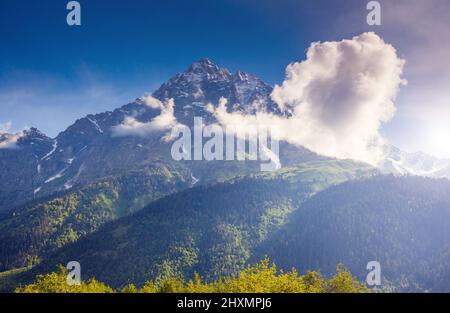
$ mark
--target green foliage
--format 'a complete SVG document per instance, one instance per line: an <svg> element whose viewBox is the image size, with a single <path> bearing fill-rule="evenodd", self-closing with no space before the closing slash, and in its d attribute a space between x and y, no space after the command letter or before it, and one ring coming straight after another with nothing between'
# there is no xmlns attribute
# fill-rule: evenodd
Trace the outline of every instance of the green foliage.
<svg viewBox="0 0 450 313"><path fill-rule="evenodd" d="M327 189L308 199L299 210L293 212L285 226L255 249L254 256L255 260L267 255L284 269L294 267L303 272L311 268L319 268L324 275L330 275L335 269L336 264L343 262L360 280L367 276L366 264L373 259L381 263L383 291L449 291L450 274L448 264L450 264L450 182L446 179L435 179L419 177L399 177L388 175L356 181L350 181ZM340 275L336 279L346 280L345 271L339 271Z"/></svg>
<svg viewBox="0 0 450 313"><path fill-rule="evenodd" d="M134 214L109 223L93 234L77 241L69 247L59 250L30 272L30 276L50 271L58 264L64 264L69 260L76 260L83 264L90 264L85 275L94 276L116 288L123 286L132 278L135 283L140 285L151 279L159 277L183 275L191 278L195 272L201 273L207 281L239 274L252 259L255 248L283 227L291 213L301 206L304 201L318 190L353 177L368 176L372 175L374 170L368 166L346 161L324 161L305 164L271 173L263 173L231 179L219 184L191 188L154 201L145 208Z"/></svg>
<svg viewBox="0 0 450 313"><path fill-rule="evenodd" d="M93 278L86 282L82 282L78 285L69 285L67 282L67 277L68 273L66 269L62 266L60 266L58 272L56 272L44 275L38 275L35 283L16 289L16 293L110 293L115 291L113 289L98 281Z"/></svg>
<svg viewBox="0 0 450 313"><path fill-rule="evenodd" d="M150 202L168 193L174 192L183 186L187 186L180 174L175 172L167 177L167 172L158 168L149 168L141 171L130 172L120 177L110 177L75 190L36 201L24 207L15 209L6 217L0 220L0 271L37 264L48 255L57 249L74 242L98 229L103 224L134 212Z"/></svg>
<svg viewBox="0 0 450 313"><path fill-rule="evenodd" d="M204 281L196 272L193 279L186 281L180 276L171 276L147 281L141 289L131 283L118 291L122 293L330 293L361 293L370 291L363 284L359 283L343 265L338 265L335 275L329 279L324 278L319 272L310 272L300 277L295 269L285 273L278 271L275 264L271 264L267 258L253 266L249 266L236 276L218 280L209 283ZM61 266L58 272L45 275L39 275L35 283L16 289L16 293L108 293L115 291L104 284L92 279L77 286L69 286L66 282L67 271Z"/></svg>
<svg viewBox="0 0 450 313"><path fill-rule="evenodd" d="M119 291L122 293L136 293L138 292L138 288L133 284L129 284L127 285Z"/></svg>

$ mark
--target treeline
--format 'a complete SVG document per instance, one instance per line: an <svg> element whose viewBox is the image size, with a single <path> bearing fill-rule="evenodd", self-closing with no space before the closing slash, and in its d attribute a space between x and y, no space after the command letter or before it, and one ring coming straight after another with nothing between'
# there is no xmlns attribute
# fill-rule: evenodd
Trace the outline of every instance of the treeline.
<svg viewBox="0 0 450 313"><path fill-rule="evenodd" d="M209 282L204 281L198 274L194 274L193 279L187 280L180 276L167 276L147 281L142 287L138 287L133 284L129 284L120 289L114 289L107 285L92 278L77 285L67 285L67 270L61 266L57 272L44 275L38 275L36 282L16 289L15 293L145 293L363 293L371 291L363 284L358 282L346 268L341 264L337 266L335 274L330 278L325 278L320 272L312 271L300 276L294 268L288 272L279 271L275 264L270 262L267 258L252 266L249 266L237 275Z"/></svg>

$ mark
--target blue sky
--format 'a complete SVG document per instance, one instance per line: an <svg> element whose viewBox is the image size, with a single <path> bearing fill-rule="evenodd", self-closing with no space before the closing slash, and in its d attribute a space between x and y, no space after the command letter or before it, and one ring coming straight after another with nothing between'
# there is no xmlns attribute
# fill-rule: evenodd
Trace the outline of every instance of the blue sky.
<svg viewBox="0 0 450 313"><path fill-rule="evenodd" d="M368 26L365 22L367 13L365 0L328 1L248 0L174 0L154 1L132 0L124 1L80 0L82 8L82 27L71 27L66 24L66 0L30 0L26 1L1 0L0 5L0 123L12 122L11 132L27 126L35 126L53 136L84 115L116 108L157 87L175 73L183 70L196 59L207 56L216 63L233 71L238 69L255 74L270 84L281 83L288 63L305 59L305 52L311 42L349 38L367 30L374 31L396 47L400 56L406 59L405 77L410 83L399 92L397 116L381 131L394 143L409 151L422 150L450 157L450 144L447 150L429 144L429 137L436 132L430 125L443 124L440 136L446 136L445 124L450 115L446 86L449 81L450 62L442 57L450 54L449 17L448 1L435 0L432 6L421 0L402 1L381 1L383 10L382 26Z"/></svg>

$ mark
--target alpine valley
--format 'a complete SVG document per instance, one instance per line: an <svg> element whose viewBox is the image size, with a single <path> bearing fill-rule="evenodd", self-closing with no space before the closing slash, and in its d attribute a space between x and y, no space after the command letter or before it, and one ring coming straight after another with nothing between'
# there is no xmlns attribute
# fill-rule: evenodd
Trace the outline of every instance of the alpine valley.
<svg viewBox="0 0 450 313"><path fill-rule="evenodd" d="M352 160L339 160L319 155L302 147L280 142L279 170L261 173L259 161L175 161L171 155L171 141L167 139L167 130L154 130L143 135L117 132L130 117L136 123L148 123L161 114L161 108L146 103L144 96L111 112L92 114L78 120L54 138L50 138L34 127L15 134L0 133L0 272L1 291L10 291L22 284L32 281L36 275L55 271L58 265L74 260L81 264L83 276L96 278L118 289L131 282L141 286L145 281L173 273L191 277L197 273L210 280L235 274L266 256L284 269L319 270L326 276L331 275L338 264L342 263L363 282L367 274L367 262L380 261L383 283L379 291L450 291L450 160L441 160L421 153L409 154L393 146L386 146L386 158L380 168ZM216 119L207 106L219 104L221 98L227 98L227 109L253 114L258 110L284 115L270 97L273 88L254 76L240 71L233 74L202 58L170 79L150 95L164 104L173 99L173 115L179 123L194 129L194 117L201 117L209 123Z"/></svg>

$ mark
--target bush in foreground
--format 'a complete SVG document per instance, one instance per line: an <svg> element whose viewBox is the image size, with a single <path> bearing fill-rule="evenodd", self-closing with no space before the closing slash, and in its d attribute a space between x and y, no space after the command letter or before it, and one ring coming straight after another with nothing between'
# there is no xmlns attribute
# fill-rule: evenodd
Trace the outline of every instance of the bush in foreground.
<svg viewBox="0 0 450 313"><path fill-rule="evenodd" d="M288 272L279 271L274 263L270 264L269 259L265 259L253 266L249 266L238 275L234 277L229 277L211 282L206 282L196 273L193 279L187 281L181 277L169 277L159 278L154 281L147 281L141 289L131 283L120 290L115 290L103 283L98 281L93 278L78 285L69 286L66 281L67 270L61 266L58 272L37 276L36 282L16 289L16 293L111 293L115 292L130 293L355 293L370 292L364 284L359 283L343 265L338 265L334 276L330 278L323 277L320 272L309 272L304 275L299 275L295 269Z"/></svg>

